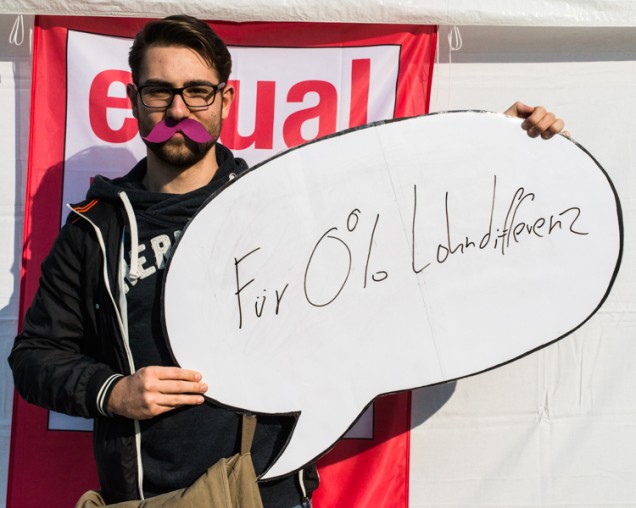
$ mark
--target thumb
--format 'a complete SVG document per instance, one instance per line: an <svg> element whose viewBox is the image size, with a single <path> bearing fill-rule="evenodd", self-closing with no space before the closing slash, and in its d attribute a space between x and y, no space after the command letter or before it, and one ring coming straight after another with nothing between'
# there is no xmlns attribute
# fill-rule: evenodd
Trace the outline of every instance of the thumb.
<svg viewBox="0 0 636 508"><path fill-rule="evenodd" d="M531 115L534 110L534 108L523 103L519 101L517 101L504 112L504 114L515 117L520 118L526 118Z"/></svg>

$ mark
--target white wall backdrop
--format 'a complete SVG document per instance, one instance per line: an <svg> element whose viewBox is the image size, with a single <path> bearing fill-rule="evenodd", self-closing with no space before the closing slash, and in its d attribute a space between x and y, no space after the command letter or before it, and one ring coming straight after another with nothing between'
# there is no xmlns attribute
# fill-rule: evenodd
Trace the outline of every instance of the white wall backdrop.
<svg viewBox="0 0 636 508"><path fill-rule="evenodd" d="M435 69L431 111L466 108L502 111L518 98L529 104L544 104L564 119L571 135L597 158L617 187L624 213L625 240L622 264L614 289L600 311L577 332L557 343L509 365L456 383L419 390L414 394L413 421L416 426L411 435L411 507L556 506L591 507L636 505L636 317L636 246L633 235L636 224L636 62L636 29L597 29L460 27L461 48L451 52L447 37L450 32L454 48L459 46L458 34L449 27L440 27L439 65ZM431 415L450 396L447 403Z"/></svg>

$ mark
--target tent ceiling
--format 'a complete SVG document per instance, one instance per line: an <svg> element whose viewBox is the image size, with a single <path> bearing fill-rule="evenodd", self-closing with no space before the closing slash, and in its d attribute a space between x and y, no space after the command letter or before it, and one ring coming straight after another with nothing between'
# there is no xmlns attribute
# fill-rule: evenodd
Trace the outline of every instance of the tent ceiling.
<svg viewBox="0 0 636 508"><path fill-rule="evenodd" d="M451 27L441 27L439 41L439 62L447 62L450 58L453 63L462 63L549 62L626 61L636 61L636 27L528 27L490 26L465 26L460 28L462 44L460 49L455 51L449 56L450 51L448 36L453 36L453 43L458 41Z"/></svg>
<svg viewBox="0 0 636 508"><path fill-rule="evenodd" d="M597 26L601 27L636 26L636 3L632 0L222 0L192 0L186 3L173 0L58 0L4 0L0 5L0 14L29 14L142 17L162 17L169 14L188 13L204 19L242 22L253 21L301 21L324 22L388 23L457 25L558 26Z"/></svg>

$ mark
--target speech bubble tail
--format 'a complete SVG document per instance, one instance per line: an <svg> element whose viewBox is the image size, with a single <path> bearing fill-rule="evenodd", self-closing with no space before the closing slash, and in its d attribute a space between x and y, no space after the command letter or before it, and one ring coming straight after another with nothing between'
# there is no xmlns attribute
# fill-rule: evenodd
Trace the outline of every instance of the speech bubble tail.
<svg viewBox="0 0 636 508"><path fill-rule="evenodd" d="M332 422L323 421L324 415L308 414L306 409L297 416L296 424L287 444L281 453L270 467L260 476L258 480L272 480L286 476L300 469L307 464L307 457L318 458L331 444L336 442L342 433L336 429ZM322 436L325 435L325 426L331 427L332 432L326 433L332 436L331 442L327 443L323 440L317 441L316 437L321 435L318 429L322 429Z"/></svg>
<svg viewBox="0 0 636 508"><path fill-rule="evenodd" d="M305 465L303 457L306 461L307 453L300 453L308 441L302 436L312 431L311 419L300 413L298 413L297 421L287 444L271 466L260 475L259 480L270 480L285 476L292 472L301 468Z"/></svg>
<svg viewBox="0 0 636 508"><path fill-rule="evenodd" d="M355 420L358 412L351 410L336 413L322 407L315 412L308 408L299 413L295 426L287 444L281 453L269 468L260 475L259 480L271 480L286 476L300 469L316 460L330 449L336 442L345 433L351 422Z"/></svg>

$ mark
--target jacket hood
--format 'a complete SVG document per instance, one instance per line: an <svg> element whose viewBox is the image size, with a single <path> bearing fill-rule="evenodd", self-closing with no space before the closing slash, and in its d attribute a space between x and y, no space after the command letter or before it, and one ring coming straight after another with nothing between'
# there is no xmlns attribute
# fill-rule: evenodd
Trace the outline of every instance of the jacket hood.
<svg viewBox="0 0 636 508"><path fill-rule="evenodd" d="M205 186L185 194L173 194L148 191L142 182L147 170L147 158L142 159L129 173L124 176L112 179L97 174L87 194L87 199L99 199L120 202L120 193L124 191L135 210L144 212L148 214L166 217L178 222L189 218L211 194L232 178L247 170L247 164L243 159L235 158L230 150L217 143L215 147L219 167L211 181Z"/></svg>

